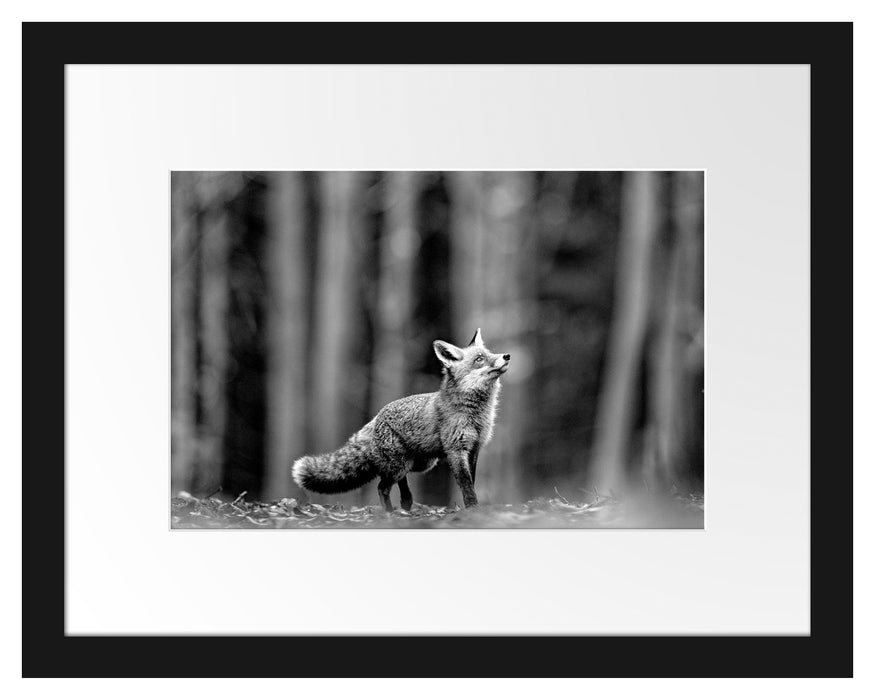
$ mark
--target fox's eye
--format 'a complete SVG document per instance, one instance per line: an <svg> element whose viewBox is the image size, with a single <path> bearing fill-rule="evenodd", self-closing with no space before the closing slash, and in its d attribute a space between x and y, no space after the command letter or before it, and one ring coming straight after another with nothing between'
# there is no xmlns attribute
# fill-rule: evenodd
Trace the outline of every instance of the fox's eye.
<svg viewBox="0 0 875 700"><path fill-rule="evenodd" d="M474 364L480 364L483 360L483 356L481 355L477 355L474 360Z"/></svg>

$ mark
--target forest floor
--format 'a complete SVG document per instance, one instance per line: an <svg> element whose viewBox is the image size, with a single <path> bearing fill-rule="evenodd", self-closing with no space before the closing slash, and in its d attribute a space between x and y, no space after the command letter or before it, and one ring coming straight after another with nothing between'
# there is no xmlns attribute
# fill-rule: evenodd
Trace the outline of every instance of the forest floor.
<svg viewBox="0 0 875 700"><path fill-rule="evenodd" d="M299 502L291 497L270 504L246 499L244 493L232 502L213 497L195 498L183 492L171 500L171 527L177 529L219 529L236 528L259 529L312 528L704 528L704 503L702 494L676 492L659 496L644 494L621 498L594 493L589 501L571 501L557 491L555 497L537 499L517 504L482 505L472 509L461 509L458 505L430 506L416 503L410 511L398 509L389 515L379 506L350 507Z"/></svg>

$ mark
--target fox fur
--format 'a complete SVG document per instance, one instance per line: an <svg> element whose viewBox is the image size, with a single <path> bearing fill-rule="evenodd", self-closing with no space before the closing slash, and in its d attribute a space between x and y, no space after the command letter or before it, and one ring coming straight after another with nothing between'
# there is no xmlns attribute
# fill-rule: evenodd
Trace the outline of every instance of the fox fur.
<svg viewBox="0 0 875 700"><path fill-rule="evenodd" d="M501 377L509 367L510 354L494 354L485 347L479 328L469 346L462 348L437 339L433 344L435 354L443 366L443 379L439 391L405 397L389 403L369 422L349 438L343 446L328 454L300 457L292 467L293 478L301 488L319 493L338 493L353 490L378 477L378 493L386 512L393 511L390 495L391 487L397 483L401 493L401 505L407 511L413 506L413 499L407 480L407 472L425 472L433 468L440 458L446 458L467 508L478 504L474 486L479 452L492 438Z"/></svg>

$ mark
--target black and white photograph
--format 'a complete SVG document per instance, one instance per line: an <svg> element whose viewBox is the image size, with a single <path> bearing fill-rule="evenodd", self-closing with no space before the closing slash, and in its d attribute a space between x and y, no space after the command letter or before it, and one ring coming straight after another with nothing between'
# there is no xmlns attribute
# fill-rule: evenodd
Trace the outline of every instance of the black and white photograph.
<svg viewBox="0 0 875 700"><path fill-rule="evenodd" d="M458 22L210 21L25 22L21 28L21 147L21 218L24 279L22 425L7 420L24 449L21 482L8 490L21 507L21 577L7 577L21 608L18 663L23 678L110 678L115 694L124 678L162 678L187 695L213 677L223 693L265 678L281 692L326 692L325 679L347 682L340 692L385 694L395 676L401 691L493 695L502 676L551 694L548 679L582 677L590 693L628 683L636 698L661 679L688 675L690 695L709 697L708 679L777 679L850 677L859 646L855 527L867 489L855 483L855 367L854 277L854 158L858 33L850 22L562 22Z"/></svg>
<svg viewBox="0 0 875 700"><path fill-rule="evenodd" d="M431 172L172 171L171 177L172 528L179 529L266 528L698 528L704 527L704 171L499 171Z"/></svg>

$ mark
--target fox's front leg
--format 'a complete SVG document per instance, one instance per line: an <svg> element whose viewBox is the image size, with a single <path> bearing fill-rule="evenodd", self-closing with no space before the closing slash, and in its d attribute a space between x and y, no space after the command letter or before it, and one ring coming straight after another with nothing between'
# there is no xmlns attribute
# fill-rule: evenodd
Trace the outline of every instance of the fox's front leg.
<svg viewBox="0 0 875 700"><path fill-rule="evenodd" d="M450 467L454 477L463 495L463 501L466 508L478 505L478 501L474 488L469 466L467 451L459 451L450 452L447 456Z"/></svg>
<svg viewBox="0 0 875 700"><path fill-rule="evenodd" d="M471 476L472 486L476 481L476 471L480 447L479 443L476 442L469 453L469 468Z"/></svg>

